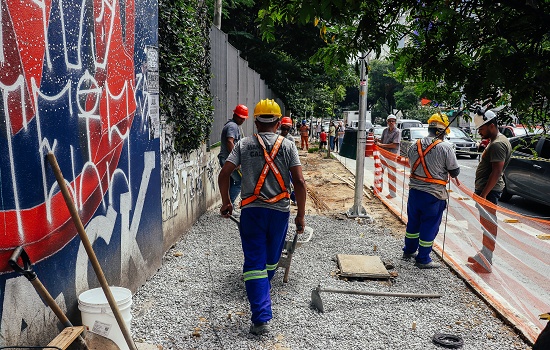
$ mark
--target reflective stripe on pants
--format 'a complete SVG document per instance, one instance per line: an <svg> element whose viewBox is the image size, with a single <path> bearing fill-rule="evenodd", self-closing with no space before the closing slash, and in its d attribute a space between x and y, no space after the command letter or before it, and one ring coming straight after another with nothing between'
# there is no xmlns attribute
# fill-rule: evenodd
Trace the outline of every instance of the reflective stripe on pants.
<svg viewBox="0 0 550 350"><path fill-rule="evenodd" d="M270 291L270 281L274 274L283 248L288 226L289 213L265 208L251 207L246 206L241 210L240 231L241 241L244 255L243 274L246 290L252 313L251 321L255 323L266 322L272 318Z"/></svg>
<svg viewBox="0 0 550 350"><path fill-rule="evenodd" d="M446 201L439 199L429 193L410 188L407 206L407 211L408 221L406 229L405 245L403 249L404 253L411 254L418 250L418 254L415 260L419 263L425 264L431 262L430 254L434 240L437 235L441 223L442 215L446 207Z"/></svg>

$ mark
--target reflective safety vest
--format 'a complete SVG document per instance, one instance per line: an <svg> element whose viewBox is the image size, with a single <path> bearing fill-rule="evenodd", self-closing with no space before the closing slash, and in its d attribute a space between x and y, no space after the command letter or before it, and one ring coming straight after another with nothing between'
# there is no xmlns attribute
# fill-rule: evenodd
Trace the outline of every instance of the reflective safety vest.
<svg viewBox="0 0 550 350"><path fill-rule="evenodd" d="M416 143L419 158L415 162L411 168L410 177L411 178L431 183L439 184L445 186L447 185L449 179L443 180L434 178L429 171L424 158L436 145L442 142L442 140L438 139L433 142L423 151L422 149L421 140L419 139ZM422 176L413 174L421 163L426 177Z"/></svg>
<svg viewBox="0 0 550 350"><path fill-rule="evenodd" d="M270 153L267 152L264 142L260 135L256 134L255 135L263 150L265 163L258 180L252 196L246 198L241 201L241 208L257 200L260 200L267 203L274 203L284 198L290 198L290 193L288 192L280 172L273 160L274 160L285 137L280 136L279 135ZM260 196L260 191L270 170L272 171L281 189L281 193L269 199Z"/></svg>

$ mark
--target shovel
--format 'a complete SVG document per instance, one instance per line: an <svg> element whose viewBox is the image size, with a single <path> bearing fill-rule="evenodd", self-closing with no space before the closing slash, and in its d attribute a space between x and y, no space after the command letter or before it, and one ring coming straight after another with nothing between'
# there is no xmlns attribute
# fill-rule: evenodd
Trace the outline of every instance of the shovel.
<svg viewBox="0 0 550 350"><path fill-rule="evenodd" d="M295 233L292 241L285 241L284 248L281 256L279 260L278 267L281 267L285 269L283 280L284 283L288 283L289 278L290 266L292 259L293 254L298 246L309 241L313 234L313 229L307 226L304 228L300 226L297 227L293 224L289 224L289 228L291 227L295 227L297 232L302 231L308 234L308 238L304 241L298 241L298 233ZM240 222L234 215L229 215L229 218L236 223L240 229ZM229 212L227 211L222 214L226 214Z"/></svg>
<svg viewBox="0 0 550 350"><path fill-rule="evenodd" d="M81 240L81 242L86 251L88 257L109 304L120 329L130 350L138 350L132 338L131 334L121 314L117 304L110 289L102 269L96 256L91 243L89 240L83 224L81 220L76 207L73 201L54 153L50 151L47 155L47 159L51 167L57 181L58 185L74 223Z"/></svg>
<svg viewBox="0 0 550 350"><path fill-rule="evenodd" d="M316 308L320 312L324 312L323 303L321 297L320 292L358 295L383 296L397 297L412 298L439 298L442 296L439 294L429 294L407 293L378 292L362 291L358 291L338 289L322 289L318 286L312 290L311 297L311 302L312 306Z"/></svg>
<svg viewBox="0 0 550 350"><path fill-rule="evenodd" d="M46 289L39 279L37 275L32 268L32 262L23 247L19 246L14 251L8 262L8 263L14 270L28 279L34 287L42 299L46 304L52 310L64 327L69 328L73 328L72 324L55 301L51 295ZM92 332L86 332L85 338L82 337L78 331L78 336L76 339L76 343L79 349L84 349L93 350L97 349L108 350L119 350L119 347L112 340ZM17 263L20 258L23 263L22 267Z"/></svg>

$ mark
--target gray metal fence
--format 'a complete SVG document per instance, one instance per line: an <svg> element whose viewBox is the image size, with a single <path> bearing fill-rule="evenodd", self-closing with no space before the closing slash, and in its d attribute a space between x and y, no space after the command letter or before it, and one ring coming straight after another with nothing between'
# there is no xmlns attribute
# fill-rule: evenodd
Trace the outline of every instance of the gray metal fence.
<svg viewBox="0 0 550 350"><path fill-rule="evenodd" d="M212 27L210 32L211 50L211 67L212 77L210 86L214 107L214 119L210 139L210 144L214 144L220 141L221 131L227 120L231 118L233 109L239 104L245 104L249 109L249 118L242 126L245 136L251 135L254 131L253 116L253 110L256 103L262 99L269 98L274 99L280 105L284 115L285 107L281 100L277 98L257 72L248 67L248 62L240 57L240 52L228 43L227 35L216 27Z"/></svg>

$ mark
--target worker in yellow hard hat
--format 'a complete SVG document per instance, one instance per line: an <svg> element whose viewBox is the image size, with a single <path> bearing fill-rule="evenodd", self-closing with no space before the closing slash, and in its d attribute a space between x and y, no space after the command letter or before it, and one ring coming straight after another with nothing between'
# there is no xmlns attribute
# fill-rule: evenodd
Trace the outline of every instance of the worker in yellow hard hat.
<svg viewBox="0 0 550 350"><path fill-rule="evenodd" d="M270 293L270 281L274 274L281 254L287 232L290 214L290 175L292 175L297 204L297 212L294 220L299 234L305 226L305 213L306 187L296 145L276 132L280 125L281 111L279 106L274 100L266 99L259 101L254 110L255 125L258 133L252 136L243 138L234 148L220 172L218 182L222 199L221 214L227 218L232 212L233 207L229 197L229 181L231 173L240 165L242 172L240 236L244 255L243 275L248 299L250 303L252 324L249 331L258 336L269 331L267 323L272 317Z"/></svg>
<svg viewBox="0 0 550 350"><path fill-rule="evenodd" d="M428 118L428 136L418 140L408 149L408 156L410 167L410 178L407 208L408 219L403 251L403 260L416 259L415 266L421 269L437 268L441 265L431 260L430 255L434 241L439 229L448 194L446 187L450 176L456 178L460 171L454 149L450 143L443 141L449 126L449 120L445 114L437 113Z"/></svg>

